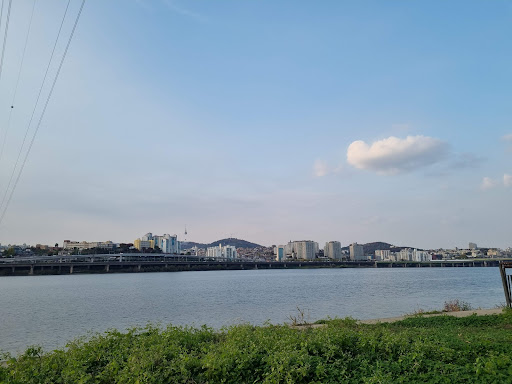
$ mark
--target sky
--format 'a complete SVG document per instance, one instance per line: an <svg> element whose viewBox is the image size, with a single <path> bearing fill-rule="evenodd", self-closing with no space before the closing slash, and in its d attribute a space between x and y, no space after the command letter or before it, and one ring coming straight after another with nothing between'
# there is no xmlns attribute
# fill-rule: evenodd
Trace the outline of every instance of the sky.
<svg viewBox="0 0 512 384"><path fill-rule="evenodd" d="M511 247L512 189L512 3L505 1L329 1L87 0L57 81L24 168L0 226L0 243L61 244L63 240L130 242L148 232L177 234L181 240L208 242L231 236L266 245L283 244L291 240L339 241L344 245L377 241L428 249L462 247L473 241L482 247ZM16 0L12 6L0 82L0 149L6 143L0 161L0 202L8 188L19 153L24 158L81 3L71 0L45 84L41 86L67 2L52 0L35 3L33 22L29 24L33 0ZM4 8L0 37L3 42L6 14ZM22 51L30 24L25 57ZM41 102L35 104L41 88Z"/></svg>

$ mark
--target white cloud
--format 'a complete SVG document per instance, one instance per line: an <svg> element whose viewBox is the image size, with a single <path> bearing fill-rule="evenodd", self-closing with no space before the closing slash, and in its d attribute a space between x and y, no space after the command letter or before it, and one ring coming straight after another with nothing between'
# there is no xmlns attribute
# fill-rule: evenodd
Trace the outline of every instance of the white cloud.
<svg viewBox="0 0 512 384"><path fill-rule="evenodd" d="M436 138L418 135L419 136L407 136L404 140L393 136L388 138L374 142L370 145L362 141L355 141L350 144L347 151L347 159L348 163L359 169L374 171L381 174L395 174L403 172L407 172L436 163L444 159L448 154L448 144Z"/></svg>
<svg viewBox="0 0 512 384"><path fill-rule="evenodd" d="M508 141L512 141L512 132L511 134L507 134L502 137L503 140Z"/></svg>
<svg viewBox="0 0 512 384"><path fill-rule="evenodd" d="M313 168L314 175L317 177L321 177L326 176L329 172L329 171L327 163L322 160L319 160L319 159L315 161Z"/></svg>
<svg viewBox="0 0 512 384"><path fill-rule="evenodd" d="M507 187L511 187L512 185L512 175L508 174L504 174L503 178L503 182L506 188Z"/></svg>
<svg viewBox="0 0 512 384"><path fill-rule="evenodd" d="M497 181L493 179L488 177L484 177L481 184L480 188L483 190L488 190L493 188L497 186L498 185Z"/></svg>

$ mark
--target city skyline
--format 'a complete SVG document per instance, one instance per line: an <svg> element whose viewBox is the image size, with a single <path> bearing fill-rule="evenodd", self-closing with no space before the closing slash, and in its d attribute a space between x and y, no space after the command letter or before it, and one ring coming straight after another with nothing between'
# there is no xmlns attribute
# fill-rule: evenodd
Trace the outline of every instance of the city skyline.
<svg viewBox="0 0 512 384"><path fill-rule="evenodd" d="M0 243L60 244L64 239L132 241L150 228L156 233L176 233L188 229L187 239L213 240L231 235L261 244L280 244L291 239L312 238L322 244L335 239L343 244L383 241L426 249L462 247L471 241L483 246L510 247L509 219L512 215L512 120L510 113L512 51L506 48L511 31L512 5L471 1L398 3L290 2L226 3L137 0L87 3L47 111L14 197L0 228ZM4 192L65 7L59 1L36 3L34 19L5 151L0 161L0 199ZM14 3L0 87L0 106L5 113L10 107L32 3L28 0ZM9 116L0 112L0 125L5 128ZM69 34L70 18L64 28Z"/></svg>

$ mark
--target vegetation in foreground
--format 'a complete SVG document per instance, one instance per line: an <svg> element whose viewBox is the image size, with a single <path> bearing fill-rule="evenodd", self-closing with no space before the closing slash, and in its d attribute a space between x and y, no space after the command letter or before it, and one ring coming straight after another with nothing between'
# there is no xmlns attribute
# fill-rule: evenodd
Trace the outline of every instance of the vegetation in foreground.
<svg viewBox="0 0 512 384"><path fill-rule="evenodd" d="M205 327L199 329L169 326L165 329L149 326L122 333L114 330L87 340L79 339L69 344L66 350L58 350L46 353L37 348L30 348L21 356L10 359L5 366L0 367L0 381L4 383L401 383L419 382L440 383L512 383L512 310L499 315L459 317L446 316L430 317L416 316L391 324L363 325L351 319L328 319L323 327L298 330L285 325L268 325L264 326L238 325L218 331Z"/></svg>

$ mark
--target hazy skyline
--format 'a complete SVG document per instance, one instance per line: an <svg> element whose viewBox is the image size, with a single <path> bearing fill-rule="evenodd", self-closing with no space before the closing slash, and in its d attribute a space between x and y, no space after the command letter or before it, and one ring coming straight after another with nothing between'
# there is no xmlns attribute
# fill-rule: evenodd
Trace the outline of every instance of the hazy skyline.
<svg viewBox="0 0 512 384"><path fill-rule="evenodd" d="M512 210L512 118L510 111L512 80L512 4L505 2L463 1L382 2L328 1L320 3L289 1L227 2L154 0L110 1L88 0L62 71L23 174L0 229L0 243L60 243L64 240L130 242L148 232L180 235L187 225L187 241L208 242L231 236L266 245L282 244L290 240L340 241L343 245L376 241L427 248L466 246L470 241L482 246L509 247ZM29 120L65 5L55 0L37 3L4 154L0 161L0 200L7 184ZM13 4L0 88L0 145L6 126L33 0L19 0ZM73 0L64 29L67 36L80 2Z"/></svg>

